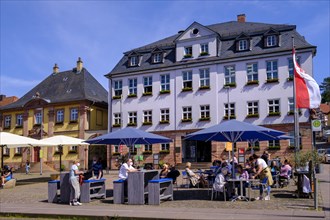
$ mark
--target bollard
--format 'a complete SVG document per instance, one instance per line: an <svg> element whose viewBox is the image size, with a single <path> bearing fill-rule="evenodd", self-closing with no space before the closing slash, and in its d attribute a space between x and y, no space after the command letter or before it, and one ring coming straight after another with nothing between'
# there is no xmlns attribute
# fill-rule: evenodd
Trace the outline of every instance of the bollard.
<svg viewBox="0 0 330 220"><path fill-rule="evenodd" d="M314 175L314 206L315 210L318 210L318 186L317 177L316 179Z"/></svg>

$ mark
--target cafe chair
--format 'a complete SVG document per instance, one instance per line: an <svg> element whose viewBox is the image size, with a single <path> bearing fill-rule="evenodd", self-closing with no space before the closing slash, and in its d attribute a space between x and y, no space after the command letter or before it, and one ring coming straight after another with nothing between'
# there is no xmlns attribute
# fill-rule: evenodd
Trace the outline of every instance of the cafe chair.
<svg viewBox="0 0 330 220"><path fill-rule="evenodd" d="M224 201L226 201L226 190L227 192L226 186L224 186L223 191L223 192L215 190L212 185L211 198L212 202L214 197L214 199L216 198L221 194L223 194Z"/></svg>
<svg viewBox="0 0 330 220"><path fill-rule="evenodd" d="M188 176L186 171L182 171L182 184L181 185L186 188L189 188L190 184L190 178Z"/></svg>
<svg viewBox="0 0 330 220"><path fill-rule="evenodd" d="M260 187L263 187L263 193L265 193L267 185L268 177L266 177L262 179L261 182L252 182L251 180L251 184L249 188L248 189L249 200L251 201L251 198L256 198L255 193L256 191L259 195L260 191ZM253 192L253 197L251 197L251 195ZM262 197L264 196L262 195L261 195Z"/></svg>

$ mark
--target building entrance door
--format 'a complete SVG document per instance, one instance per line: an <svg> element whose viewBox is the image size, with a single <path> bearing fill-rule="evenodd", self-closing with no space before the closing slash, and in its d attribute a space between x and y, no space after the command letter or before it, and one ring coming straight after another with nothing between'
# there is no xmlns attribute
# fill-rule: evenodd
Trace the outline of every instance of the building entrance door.
<svg viewBox="0 0 330 220"><path fill-rule="evenodd" d="M182 139L182 161L185 162L211 162L211 142L198 141L186 140Z"/></svg>

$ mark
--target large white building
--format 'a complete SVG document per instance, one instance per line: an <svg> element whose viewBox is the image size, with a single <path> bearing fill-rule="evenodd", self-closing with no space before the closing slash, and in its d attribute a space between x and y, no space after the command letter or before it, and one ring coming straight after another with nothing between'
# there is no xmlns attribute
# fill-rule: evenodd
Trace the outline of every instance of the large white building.
<svg viewBox="0 0 330 220"><path fill-rule="evenodd" d="M183 139L184 135L200 129L206 128L228 119L228 102L229 104L229 116L238 120L274 128L287 132L293 132L293 77L292 50L293 40L296 48L298 61L307 74L313 74L313 58L316 52L316 47L310 44L296 30L296 25L269 24L250 22L245 22L245 15L237 15L237 21L228 22L205 26L196 22L192 23L187 29L169 37L124 53L123 57L108 75L109 81L109 126L114 130L120 127L133 126L140 129L164 135L173 138L174 142L168 145L162 145L146 146L139 151L144 151L146 161L151 161L151 157L146 156L151 152L156 153L161 152L163 160L176 163L188 161L203 162L209 162L220 157L225 148L224 144L187 141ZM262 150L270 150L277 155L290 153L290 141L283 141L261 142L259 146ZM303 148L309 148L311 144L309 124L309 111L302 110L300 115L301 131ZM240 147L248 147L247 143L241 143ZM113 152L119 151L119 147L114 147Z"/></svg>

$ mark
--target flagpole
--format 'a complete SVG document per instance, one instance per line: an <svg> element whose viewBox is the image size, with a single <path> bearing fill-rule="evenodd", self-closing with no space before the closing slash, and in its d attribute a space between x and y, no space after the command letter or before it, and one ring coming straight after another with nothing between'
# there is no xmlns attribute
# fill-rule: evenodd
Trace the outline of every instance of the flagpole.
<svg viewBox="0 0 330 220"><path fill-rule="evenodd" d="M294 69L293 82L293 92L294 110L294 139L295 153L295 157L296 159L300 160L297 157L297 152L298 152L300 148L300 145L299 140L300 142L299 135L299 117L297 105L296 96L296 81L295 77L296 71L294 63L295 63L295 60L293 60ZM292 37L292 44L293 52L295 53L294 41L294 37ZM293 56L293 59L295 59L295 56Z"/></svg>

